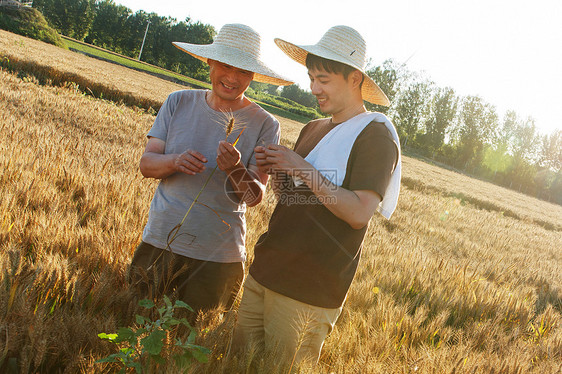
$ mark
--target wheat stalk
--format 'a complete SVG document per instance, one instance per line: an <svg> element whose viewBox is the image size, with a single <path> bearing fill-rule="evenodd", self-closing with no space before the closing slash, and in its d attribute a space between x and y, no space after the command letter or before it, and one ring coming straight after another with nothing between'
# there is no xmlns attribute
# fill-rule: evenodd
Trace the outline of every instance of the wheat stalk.
<svg viewBox="0 0 562 374"><path fill-rule="evenodd" d="M226 139L232 133L234 126L234 117L232 117L232 119L231 117L227 123L226 128Z"/></svg>
<svg viewBox="0 0 562 374"><path fill-rule="evenodd" d="M164 249L172 251L171 250L170 244L177 238L179 230L185 222L193 206L197 203L200 196L203 191L218 168L218 165L216 165L211 172L188 209L181 222L172 229L168 235L167 247ZM225 124L225 140L229 138L227 137L231 134L235 127L236 122L234 117L232 113L226 113L228 121ZM246 127L242 127L242 129L233 144L235 147Z"/></svg>
<svg viewBox="0 0 562 374"><path fill-rule="evenodd" d="M298 352L299 352L304 342L307 338L307 335L312 331L313 325L315 322L311 312L307 311L299 311L298 315L297 326L293 326L298 333L297 343L291 361L289 368L287 372L290 374L296 362Z"/></svg>

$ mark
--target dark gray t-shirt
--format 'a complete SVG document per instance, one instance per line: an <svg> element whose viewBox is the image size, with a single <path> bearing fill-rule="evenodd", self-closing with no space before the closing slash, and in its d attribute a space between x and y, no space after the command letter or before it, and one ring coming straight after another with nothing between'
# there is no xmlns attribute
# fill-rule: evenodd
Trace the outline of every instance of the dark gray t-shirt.
<svg viewBox="0 0 562 374"><path fill-rule="evenodd" d="M337 217L315 197L314 193L305 185L297 187L291 181L287 181L280 186L279 201L270 219L268 230L259 239L254 249L254 260L249 270L254 279L268 289L304 303L325 308L339 308L343 303L355 274L360 258L362 242L368 226L355 230L346 222ZM398 162L398 148L391 134L384 123L370 122L355 140L347 162L346 172L342 187L351 191L368 190L376 192L383 198L393 172ZM313 120L303 128L295 146L295 152L305 158L319 141L336 126L327 119Z"/></svg>
<svg viewBox="0 0 562 374"><path fill-rule="evenodd" d="M209 107L205 99L206 90L184 90L171 93L162 106L148 135L166 141L165 153L181 153L189 149L198 151L207 158L206 170L194 176L181 173L176 173L162 180L159 185L152 200L147 224L143 232L143 241L159 248L166 248L169 232L181 222L193 201L216 165L218 142L225 139L225 125L228 119L224 113L216 111ZM237 200L225 173L217 168L170 246L174 253L197 259L224 263L245 261L245 217L246 205ZM253 103L233 113L235 120L235 128L227 140L233 143L244 128L236 147L241 152L241 162L247 167L251 164L255 165L254 148L258 145L277 144L280 136L279 121L256 104Z"/></svg>

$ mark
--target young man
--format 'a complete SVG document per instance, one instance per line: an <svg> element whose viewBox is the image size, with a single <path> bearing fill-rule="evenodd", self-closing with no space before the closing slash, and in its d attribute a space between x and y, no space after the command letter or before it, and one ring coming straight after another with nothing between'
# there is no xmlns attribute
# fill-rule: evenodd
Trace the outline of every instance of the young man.
<svg viewBox="0 0 562 374"><path fill-rule="evenodd" d="M174 42L176 47L209 64L212 90L183 90L172 93L163 104L149 133L145 151L140 160L140 170L145 177L161 179L153 199L141 242L133 257L130 270L130 282L138 287L143 297L175 291L178 297L196 310L205 310L221 305L230 307L244 277L245 245L245 205L254 206L261 201L268 175L257 168L254 149L259 144L277 144L279 137L279 123L274 117L246 98L244 94L252 80L280 85L291 84L268 68L259 60L260 36L246 25L230 24L222 27L213 43L208 46ZM227 136L229 125L234 125L231 134Z"/></svg>
<svg viewBox="0 0 562 374"><path fill-rule="evenodd" d="M298 46L276 38L276 43L287 55L308 68L312 93L316 96L321 110L332 117L309 122L302 130L293 151L275 144L256 148L257 165L261 171L271 173L279 200L270 220L267 232L261 236L255 247L254 260L245 284L233 340L235 350L251 341L264 341L266 348L282 351L292 361L307 359L317 362L324 340L333 327L340 313L359 261L362 242L370 219L377 210L389 219L397 203L400 179L400 156L399 141L393 126L383 114L366 112L363 100L382 105L389 105L388 99L376 83L363 72L365 64L365 41L353 28L337 26L330 29L316 45Z"/></svg>

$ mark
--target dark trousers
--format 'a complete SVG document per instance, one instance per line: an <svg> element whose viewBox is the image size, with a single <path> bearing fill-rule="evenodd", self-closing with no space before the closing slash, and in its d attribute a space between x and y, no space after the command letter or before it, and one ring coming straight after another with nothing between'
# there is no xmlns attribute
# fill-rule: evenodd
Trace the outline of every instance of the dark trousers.
<svg viewBox="0 0 562 374"><path fill-rule="evenodd" d="M244 278L244 266L242 262L230 263L222 263L198 260L175 254L170 251L157 248L142 241L135 251L129 271L128 277L130 284L135 287L141 298L152 298L157 296L173 294L186 303L196 311L213 309L220 306L227 310L231 308L240 288Z"/></svg>

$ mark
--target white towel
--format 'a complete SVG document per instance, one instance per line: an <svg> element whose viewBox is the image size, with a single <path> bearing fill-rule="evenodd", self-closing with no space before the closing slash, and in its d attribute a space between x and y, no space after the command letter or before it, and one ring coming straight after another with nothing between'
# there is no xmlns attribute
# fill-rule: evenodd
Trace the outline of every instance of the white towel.
<svg viewBox="0 0 562 374"><path fill-rule="evenodd" d="M398 148L398 161L382 200L376 210L389 220L396 207L399 194L401 175L401 169L400 142L396 130L391 122L384 114L376 112L366 112L360 114L337 126L322 138L310 153L304 158L326 178L336 185L341 186L346 173L347 163L354 143L357 137L370 122L374 121L384 123L390 132ZM295 179L295 184L299 185L303 182Z"/></svg>

